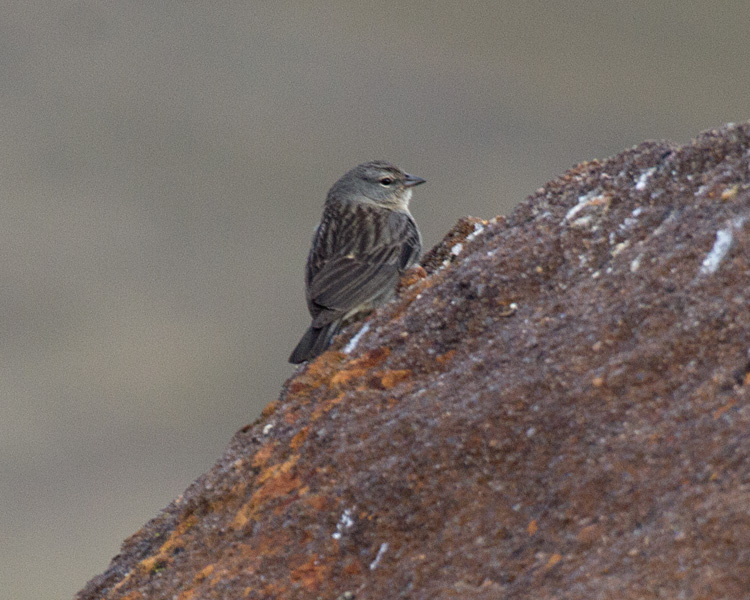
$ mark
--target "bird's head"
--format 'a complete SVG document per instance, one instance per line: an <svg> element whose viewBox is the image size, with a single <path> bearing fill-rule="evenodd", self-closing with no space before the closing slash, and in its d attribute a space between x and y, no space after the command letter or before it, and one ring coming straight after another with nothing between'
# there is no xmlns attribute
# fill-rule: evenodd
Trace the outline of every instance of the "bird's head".
<svg viewBox="0 0 750 600"><path fill-rule="evenodd" d="M414 186L424 183L425 179L406 173L394 165L384 161L372 161L359 165L344 175L331 189L329 196L334 196L338 198L350 198L357 201L368 202L394 210L408 211L409 204Z"/></svg>

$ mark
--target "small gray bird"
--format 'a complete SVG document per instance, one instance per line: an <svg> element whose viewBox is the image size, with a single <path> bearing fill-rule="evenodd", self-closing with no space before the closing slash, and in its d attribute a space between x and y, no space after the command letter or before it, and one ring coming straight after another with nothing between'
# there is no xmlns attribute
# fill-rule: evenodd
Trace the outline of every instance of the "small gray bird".
<svg viewBox="0 0 750 600"><path fill-rule="evenodd" d="M373 161L359 165L340 178L328 192L321 221L315 231L306 266L306 300L313 320L311 325L290 356L289 362L297 364L311 359L324 352L344 324L390 299L402 272L417 262L421 251L421 235L409 210L412 187L424 183L424 179L406 173L396 166L383 161Z"/></svg>

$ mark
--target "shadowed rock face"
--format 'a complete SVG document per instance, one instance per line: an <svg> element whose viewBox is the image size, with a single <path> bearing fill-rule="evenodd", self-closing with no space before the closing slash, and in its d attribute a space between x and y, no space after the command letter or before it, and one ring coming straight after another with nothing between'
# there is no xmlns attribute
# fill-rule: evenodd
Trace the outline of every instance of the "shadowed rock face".
<svg viewBox="0 0 750 600"><path fill-rule="evenodd" d="M436 598L742 598L750 588L750 152L750 124L705 133L688 146L649 142L606 161L581 164L522 203L508 219L463 221L423 262L428 275L403 288L399 298L369 318L359 339L341 352L362 324L348 328L330 351L297 372L258 422L241 430L216 466L127 542L108 570L80 591L79 598L427 599Z"/></svg>

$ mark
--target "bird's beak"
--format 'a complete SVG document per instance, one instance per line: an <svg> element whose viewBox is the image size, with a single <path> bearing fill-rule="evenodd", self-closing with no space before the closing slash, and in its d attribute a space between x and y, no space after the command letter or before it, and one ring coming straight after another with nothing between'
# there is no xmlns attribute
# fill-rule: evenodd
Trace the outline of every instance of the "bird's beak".
<svg viewBox="0 0 750 600"><path fill-rule="evenodd" d="M406 173L405 174L404 186L408 188L409 187L413 187L421 184L426 182L426 180L422 178Z"/></svg>

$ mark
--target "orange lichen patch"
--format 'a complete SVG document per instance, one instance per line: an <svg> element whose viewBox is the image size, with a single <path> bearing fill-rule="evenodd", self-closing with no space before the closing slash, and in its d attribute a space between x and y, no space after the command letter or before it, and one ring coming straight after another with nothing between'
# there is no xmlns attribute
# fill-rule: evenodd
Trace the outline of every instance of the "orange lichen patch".
<svg viewBox="0 0 750 600"><path fill-rule="evenodd" d="M149 573L160 570L167 567L171 561L171 553L176 547L185 545L184 534L197 523L197 517L193 514L188 517L176 527L169 537L159 549L157 554L143 560L137 565L137 571Z"/></svg>
<svg viewBox="0 0 750 600"><path fill-rule="evenodd" d="M405 288L409 287L418 281L427 277L427 272L422 266L418 265L407 270L401 278L399 284L400 287Z"/></svg>
<svg viewBox="0 0 750 600"><path fill-rule="evenodd" d="M145 559L139 563L138 568L144 572L155 573L166 569L172 563L171 559L160 554L146 559Z"/></svg>
<svg viewBox="0 0 750 600"><path fill-rule="evenodd" d="M283 415L283 419L285 424L289 425L293 425L298 420L299 416L299 411L289 411Z"/></svg>
<svg viewBox="0 0 750 600"><path fill-rule="evenodd" d="M315 495L307 496L306 503L314 509L318 511L322 511L326 508L328 504L328 500L325 496L318 494L313 494Z"/></svg>
<svg viewBox="0 0 750 600"><path fill-rule="evenodd" d="M408 379L412 376L413 372L407 369L395 370L385 372L379 375L381 384L384 389L389 389L402 382Z"/></svg>
<svg viewBox="0 0 750 600"><path fill-rule="evenodd" d="M419 279L409 286L402 295L402 307L404 309L415 300L417 296L421 294L426 290L432 287L438 280L437 278L425 278L423 279ZM400 316L403 312L403 310L398 310L395 316Z"/></svg>
<svg viewBox="0 0 750 600"><path fill-rule="evenodd" d="M716 420L720 418L724 414L735 406L737 405L737 401L733 400L716 410L713 414L713 419Z"/></svg>
<svg viewBox="0 0 750 600"><path fill-rule="evenodd" d="M598 196L592 199L585 204L587 205L598 206L608 204L613 200L611 195L605 193Z"/></svg>
<svg viewBox="0 0 750 600"><path fill-rule="evenodd" d="M273 510L273 515L280 515L285 512L290 505L298 500L302 497L309 493L309 486L303 486L296 491L296 493L287 495L286 497L281 500Z"/></svg>
<svg viewBox="0 0 750 600"><path fill-rule="evenodd" d="M258 482L260 486L248 501L238 511L232 523L233 528L240 529L248 523L268 500L285 495L300 487L302 482L298 477L290 473L299 459L299 455L293 455L290 459L281 464L268 467L258 477Z"/></svg>
<svg viewBox="0 0 750 600"><path fill-rule="evenodd" d="M337 386L345 386L351 381L367 374L373 368L384 361L390 353L390 349L386 348L378 348L367 353L349 363L346 368L339 371L331 377L330 383L332 387Z"/></svg>
<svg viewBox="0 0 750 600"><path fill-rule="evenodd" d="M210 564L202 569L195 575L194 580L195 583L200 583L205 579L212 574L215 569L215 564Z"/></svg>
<svg viewBox="0 0 750 600"><path fill-rule="evenodd" d="M271 466L259 474L258 478L258 482L261 486L255 495L265 487L273 484L281 476L289 473L299 460L299 455L296 454L291 456L288 460L283 463Z"/></svg>
<svg viewBox="0 0 750 600"><path fill-rule="evenodd" d="M195 588L189 588L180 593L177 597L177 600L192 600L195 596L195 592L196 592Z"/></svg>
<svg viewBox="0 0 750 600"><path fill-rule="evenodd" d="M292 581L299 583L308 590L314 590L320 587L325 579L328 568L326 565L322 564L318 556L314 555L309 558L305 563L290 572L290 577Z"/></svg>
<svg viewBox="0 0 750 600"><path fill-rule="evenodd" d="M602 526L597 524L593 524L583 527L577 534L576 538L579 543L586 545L591 545L600 539L603 534L604 530Z"/></svg>
<svg viewBox="0 0 750 600"><path fill-rule="evenodd" d="M312 413L310 417L311 422L318 420L321 416L331 410L335 406L339 404L344 398L346 392L342 392L332 399L326 400L319 405Z"/></svg>
<svg viewBox="0 0 750 600"><path fill-rule="evenodd" d="M261 414L261 418L266 418L275 412L277 407L279 403L277 399L268 403L264 408Z"/></svg>
<svg viewBox="0 0 750 600"><path fill-rule="evenodd" d="M575 182L578 177L587 175L591 170L600 166L601 162L596 159L589 161L584 161L575 166L560 178L565 181L571 181Z"/></svg>
<svg viewBox="0 0 750 600"><path fill-rule="evenodd" d="M391 351L389 348L377 348L366 353L355 360L351 361L350 365L358 367L371 368L376 366L386 360L386 358L390 355Z"/></svg>
<svg viewBox="0 0 750 600"><path fill-rule="evenodd" d="M303 376L299 379L313 388L328 382L332 374L338 370L345 355L337 351L326 351L314 360L310 362L308 367Z"/></svg>
<svg viewBox="0 0 750 600"><path fill-rule="evenodd" d="M332 386L344 386L350 381L361 377L367 373L368 369L364 367L359 368L354 368L341 371L332 377L331 382Z"/></svg>
<svg viewBox="0 0 750 600"><path fill-rule="evenodd" d="M562 560L562 555L558 553L553 553L550 557L546 565L546 568L551 568Z"/></svg>
<svg viewBox="0 0 750 600"><path fill-rule="evenodd" d="M129 593L125 596L124 595L123 600L141 600L144 598L142 594L140 592L136 590Z"/></svg>
<svg viewBox="0 0 750 600"><path fill-rule="evenodd" d="M120 581L112 588L112 593L116 592L129 582L132 577L142 574L148 575L168 567L172 561L171 556L172 552L175 548L184 546L187 542L182 538L186 532L195 525L198 519L193 513L177 526L158 550L156 554L141 561ZM126 597L134 600L142 598L141 594L137 592L132 592Z"/></svg>
<svg viewBox="0 0 750 600"><path fill-rule="evenodd" d="M537 522L536 520L532 520L528 525L527 527L527 531L529 535L533 535L537 532L538 528Z"/></svg>
<svg viewBox="0 0 750 600"><path fill-rule="evenodd" d="M272 454L276 446L276 442L269 442L263 446L253 455L252 462L253 467L260 468L264 467L268 460Z"/></svg>
<svg viewBox="0 0 750 600"><path fill-rule="evenodd" d="M297 450L304 442L306 440L309 433L309 427L304 427L290 440L290 446L293 450Z"/></svg>
<svg viewBox="0 0 750 600"><path fill-rule="evenodd" d="M267 583L257 590L248 588L246 593L246 597L255 592L259 595L252 596L255 598L285 598L290 596L290 592L288 582L283 582L279 583L271 582L272 583Z"/></svg>
<svg viewBox="0 0 750 600"><path fill-rule="evenodd" d="M311 388L307 383L300 380L296 380L288 385L287 390L290 397L296 396L307 391ZM261 415L266 416L266 411L265 409Z"/></svg>
<svg viewBox="0 0 750 600"><path fill-rule="evenodd" d="M361 562L355 560L351 560L344 565L343 572L348 575L359 575L364 574L365 570Z"/></svg>
<svg viewBox="0 0 750 600"><path fill-rule="evenodd" d="M307 367L298 374L293 381L290 382L287 388L287 393L289 398L299 397L304 401L311 390L319 388L328 385L332 376L339 371L340 367L345 355L339 352L333 351L329 351L322 354L314 360L308 363Z"/></svg>
<svg viewBox="0 0 750 600"><path fill-rule="evenodd" d="M444 365L451 360L456 353L456 350L454 349L436 357L435 359L438 364Z"/></svg>
<svg viewBox="0 0 750 600"><path fill-rule="evenodd" d="M721 195L721 199L725 201L732 200L737 196L739 189L739 185L735 184L726 189L722 191Z"/></svg>

